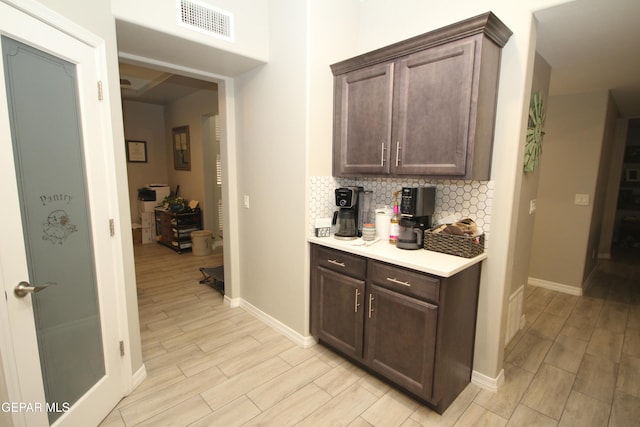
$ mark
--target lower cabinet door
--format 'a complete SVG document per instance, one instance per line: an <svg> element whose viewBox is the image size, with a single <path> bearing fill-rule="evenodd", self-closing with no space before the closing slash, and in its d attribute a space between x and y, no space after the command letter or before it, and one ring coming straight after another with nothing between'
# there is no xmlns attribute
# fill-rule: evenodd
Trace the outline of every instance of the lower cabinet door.
<svg viewBox="0 0 640 427"><path fill-rule="evenodd" d="M316 327L318 338L344 354L361 360L363 351L363 326L365 306L364 302L365 294L365 282L333 271L322 267L317 267L316 311Z"/></svg>
<svg viewBox="0 0 640 427"><path fill-rule="evenodd" d="M407 390L428 400L432 395L437 315L437 306L398 293L375 285L370 285L367 294L367 328L365 341L366 347L365 359L368 366Z"/></svg>

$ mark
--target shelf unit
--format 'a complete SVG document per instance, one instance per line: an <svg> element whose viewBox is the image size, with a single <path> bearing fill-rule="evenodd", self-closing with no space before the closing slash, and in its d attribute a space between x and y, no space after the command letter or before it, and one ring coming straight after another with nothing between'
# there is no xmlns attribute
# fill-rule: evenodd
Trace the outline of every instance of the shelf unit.
<svg viewBox="0 0 640 427"><path fill-rule="evenodd" d="M158 243L166 246L174 250L179 253L186 250L192 250L191 232L202 229L202 215L200 209L187 212L176 213L163 209L156 209L155 213L156 231Z"/></svg>

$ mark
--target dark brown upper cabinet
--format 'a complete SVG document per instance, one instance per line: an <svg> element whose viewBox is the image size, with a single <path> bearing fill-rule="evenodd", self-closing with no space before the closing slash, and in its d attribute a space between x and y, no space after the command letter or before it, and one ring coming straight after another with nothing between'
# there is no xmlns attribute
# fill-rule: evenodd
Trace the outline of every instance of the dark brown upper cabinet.
<svg viewBox="0 0 640 427"><path fill-rule="evenodd" d="M446 179L489 180L490 172L501 50L512 33L496 16L489 12L479 16L331 65L334 76L333 176L379 175L429 177Z"/></svg>

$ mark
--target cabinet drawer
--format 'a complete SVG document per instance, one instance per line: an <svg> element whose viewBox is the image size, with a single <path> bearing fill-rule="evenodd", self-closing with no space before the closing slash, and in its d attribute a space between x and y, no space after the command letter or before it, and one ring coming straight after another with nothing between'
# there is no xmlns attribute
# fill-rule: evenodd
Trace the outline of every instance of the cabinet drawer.
<svg viewBox="0 0 640 427"><path fill-rule="evenodd" d="M316 261L317 265L322 266L331 270L360 279L364 279L366 274L366 259L358 256L320 246L315 246L316 250Z"/></svg>
<svg viewBox="0 0 640 427"><path fill-rule="evenodd" d="M439 292L440 280L424 273L406 269L375 261L370 261L369 266L368 277L370 281L378 285L398 292L406 295L413 296L417 298L434 302L438 302L439 296Z"/></svg>

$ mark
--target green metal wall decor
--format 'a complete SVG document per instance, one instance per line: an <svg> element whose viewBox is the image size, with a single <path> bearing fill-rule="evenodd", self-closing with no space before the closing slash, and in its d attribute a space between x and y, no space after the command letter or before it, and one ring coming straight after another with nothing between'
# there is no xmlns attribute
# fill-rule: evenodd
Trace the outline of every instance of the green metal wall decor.
<svg viewBox="0 0 640 427"><path fill-rule="evenodd" d="M529 114L528 125L526 135L526 142L524 158L524 172L533 172L539 162L542 149L542 141L545 133L544 128L545 114L541 92L539 90L531 95Z"/></svg>

